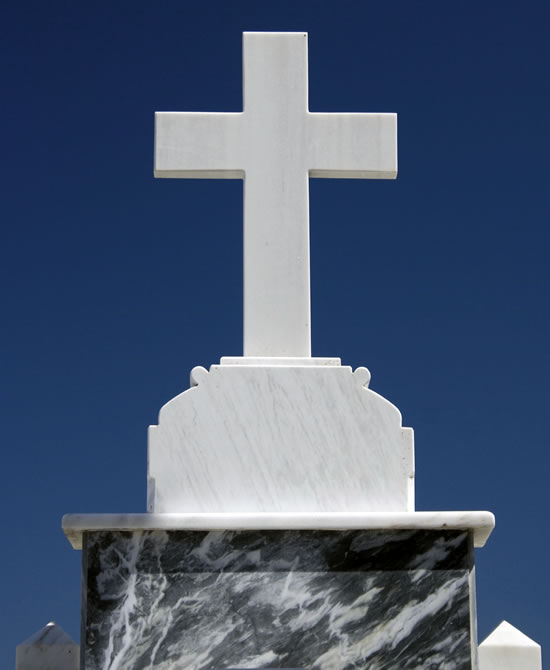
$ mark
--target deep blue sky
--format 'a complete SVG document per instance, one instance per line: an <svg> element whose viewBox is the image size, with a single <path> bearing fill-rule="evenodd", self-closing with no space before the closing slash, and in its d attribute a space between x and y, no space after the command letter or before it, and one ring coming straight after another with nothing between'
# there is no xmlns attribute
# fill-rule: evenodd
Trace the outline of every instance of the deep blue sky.
<svg viewBox="0 0 550 670"><path fill-rule="evenodd" d="M548 156L550 152L549 114L550 6L543 2L358 1L354 2L194 2L20 1L4 8L1 22L2 222L1 226L3 471L4 524L1 657L12 666L15 646L51 619L79 639L80 559L60 530L61 516L69 512L145 511L146 429L166 401L188 387L189 369L242 353L242 185L240 181L153 180L153 111L240 111L242 30L309 31L310 110L315 111L385 111L399 114L399 176L397 181L321 180L311 182L311 233L313 354L340 357L345 364L370 368L371 387L401 408L404 424L416 429L417 509L488 509L496 513L497 527L485 548L477 551L479 633L481 640L504 618L550 649L548 554L549 386L550 370Z"/></svg>

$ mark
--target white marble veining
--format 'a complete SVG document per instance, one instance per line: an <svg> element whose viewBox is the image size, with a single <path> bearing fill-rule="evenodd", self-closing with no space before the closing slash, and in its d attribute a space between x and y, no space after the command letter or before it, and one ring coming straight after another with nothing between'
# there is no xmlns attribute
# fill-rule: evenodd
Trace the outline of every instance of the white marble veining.
<svg viewBox="0 0 550 670"><path fill-rule="evenodd" d="M199 532L175 531L91 532L87 535L83 561L87 608L82 628L86 670L202 670L269 667L326 670L365 668L372 670L471 670L475 632L472 583L473 549L467 532L460 530L383 530L334 531L304 530L213 531Z"/></svg>
<svg viewBox="0 0 550 670"><path fill-rule="evenodd" d="M377 512L371 513L319 513L313 514L295 513L187 514L68 514L63 517L62 527L72 546L79 551L82 547L82 534L89 531L120 530L293 530L350 530L354 529L373 530L470 530L473 535L474 546L480 547L484 545L495 525L494 515L487 511L464 511L422 512L405 513Z"/></svg>
<svg viewBox="0 0 550 670"><path fill-rule="evenodd" d="M155 176L185 178L244 178L244 351L246 356L310 356L309 225L308 177L391 179L397 175L397 118L395 114L365 113L312 113L308 111L307 33L243 33L243 111L235 113L157 112L155 124Z"/></svg>
<svg viewBox="0 0 550 670"><path fill-rule="evenodd" d="M479 660L479 670L542 670L541 646L506 621L503 621L479 646L478 652Z"/></svg>
<svg viewBox="0 0 550 670"><path fill-rule="evenodd" d="M158 513L327 512L414 511L413 430L401 427L401 415L397 408L367 387L371 375L366 368L358 368L354 373L348 366L246 366L225 364L212 366L209 371L196 367L191 374L193 387L170 401L160 410L159 425L150 427L148 457L148 511Z"/></svg>

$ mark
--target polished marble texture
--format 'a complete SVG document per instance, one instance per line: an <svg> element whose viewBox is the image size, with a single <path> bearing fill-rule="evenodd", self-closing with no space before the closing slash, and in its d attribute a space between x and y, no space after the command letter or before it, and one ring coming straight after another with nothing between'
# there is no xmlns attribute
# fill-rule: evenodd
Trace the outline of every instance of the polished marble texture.
<svg viewBox="0 0 550 670"><path fill-rule="evenodd" d="M402 427L401 414L395 406L369 388L370 374L367 369L336 365L280 366L224 364L192 370L192 387L167 403L160 411L158 425L149 428L148 465L148 511L156 513L221 513L410 512L414 510L414 461L412 429Z"/></svg>
<svg viewBox="0 0 550 670"><path fill-rule="evenodd" d="M63 517L62 528L73 548L81 550L83 535L89 531L99 531L204 530L392 530L468 530L472 535L474 547L483 547L495 526L495 516L489 511L419 511L417 512L323 513L306 514L302 513L241 513L237 514L189 513L157 514L150 513L132 514L117 513L99 514L68 514Z"/></svg>
<svg viewBox="0 0 550 670"><path fill-rule="evenodd" d="M311 113L308 109L307 33L248 32L243 34L243 112L157 112L155 116L155 177L247 179L244 194L244 351L246 356L311 356L311 343L309 247L309 177L395 179L397 172L397 116L391 113Z"/></svg>
<svg viewBox="0 0 550 670"><path fill-rule="evenodd" d="M326 670L471 670L475 636L473 582L473 541L470 533L456 530L349 531L99 531L86 533L83 551L83 636L86 670L225 670L229 668L294 668Z"/></svg>

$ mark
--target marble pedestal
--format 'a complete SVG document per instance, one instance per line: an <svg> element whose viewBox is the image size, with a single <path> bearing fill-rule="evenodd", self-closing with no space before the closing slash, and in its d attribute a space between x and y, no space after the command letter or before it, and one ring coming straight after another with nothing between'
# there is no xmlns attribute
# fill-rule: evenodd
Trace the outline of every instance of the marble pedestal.
<svg viewBox="0 0 550 670"><path fill-rule="evenodd" d="M493 515L480 512L468 529L448 512L449 523L438 529L428 513L416 513L396 524L410 528L296 529L151 529L134 519L134 528L108 528L108 523L88 522L89 530L84 530L83 517L66 517L64 524L70 539L83 550L83 655L85 670L208 670L236 668L271 668L401 670L466 670L475 667L476 632L473 575L473 545L483 543Z"/></svg>

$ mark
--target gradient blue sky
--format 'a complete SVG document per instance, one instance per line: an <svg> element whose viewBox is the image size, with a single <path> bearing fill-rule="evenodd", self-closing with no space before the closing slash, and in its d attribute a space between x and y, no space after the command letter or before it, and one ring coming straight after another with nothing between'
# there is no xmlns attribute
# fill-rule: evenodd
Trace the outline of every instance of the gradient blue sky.
<svg viewBox="0 0 550 670"><path fill-rule="evenodd" d="M496 513L497 527L485 548L477 551L479 633L481 640L504 618L550 649L548 553L549 390L550 365L548 156L550 152L549 114L550 4L542 2L343 1L339 3L265 1L153 2L20 1L4 7L1 24L2 215L0 253L2 312L3 509L2 594L1 656L10 668L17 644L52 619L79 640L80 554L71 549L59 526L64 512L141 512L145 510L146 430L164 403L187 387L189 369L242 353L242 183L238 181L153 180L153 111L240 111L242 30L309 31L310 110L315 111L387 111L399 114L399 176L397 181L311 181L311 233L313 354L340 357L345 364L370 368L373 388L401 408L404 424L415 428L418 510L488 509Z"/></svg>

